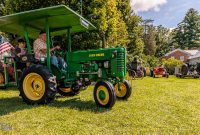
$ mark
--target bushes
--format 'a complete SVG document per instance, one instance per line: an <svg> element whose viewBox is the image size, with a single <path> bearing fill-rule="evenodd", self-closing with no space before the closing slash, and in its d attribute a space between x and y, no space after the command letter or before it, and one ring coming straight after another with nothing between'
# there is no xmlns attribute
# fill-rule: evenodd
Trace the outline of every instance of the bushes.
<svg viewBox="0 0 200 135"><path fill-rule="evenodd" d="M147 67L157 67L155 66L159 65L160 61L159 63L159 59L154 56L146 55L144 55L143 58L144 65Z"/></svg>
<svg viewBox="0 0 200 135"><path fill-rule="evenodd" d="M181 67L184 63L182 61L175 59L171 58L166 60L164 59L162 62L163 64L167 70L168 73L172 75L173 73L174 75L175 67Z"/></svg>

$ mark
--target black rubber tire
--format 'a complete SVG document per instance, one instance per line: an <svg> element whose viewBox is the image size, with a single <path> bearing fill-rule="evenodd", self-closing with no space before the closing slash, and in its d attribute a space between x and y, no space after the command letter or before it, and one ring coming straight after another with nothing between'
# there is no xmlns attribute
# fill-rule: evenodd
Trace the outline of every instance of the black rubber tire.
<svg viewBox="0 0 200 135"><path fill-rule="evenodd" d="M109 82L107 81L100 81L98 82L97 82L94 88L94 90L93 94L95 102L98 106L106 108L112 108L114 105L116 101L116 96L113 85ZM99 87L102 86L106 87L107 91L109 94L109 99L108 103L104 105L99 102L97 98L97 93L98 87Z"/></svg>
<svg viewBox="0 0 200 135"><path fill-rule="evenodd" d="M55 76L51 73L47 67L37 64L35 66L35 64L28 67L23 71L23 72L20 78L19 83L19 87L20 95L25 103L33 105L34 104L46 104L54 100L55 96L57 92L56 88L57 86L56 80ZM43 79L45 83L45 90L44 94L40 99L36 100L32 100L27 97L24 92L23 88L23 84L24 78L30 73L36 73L40 75Z"/></svg>
<svg viewBox="0 0 200 135"><path fill-rule="evenodd" d="M187 74L189 70L188 66L185 64L181 67L181 73L183 76L187 75Z"/></svg>
<svg viewBox="0 0 200 135"><path fill-rule="evenodd" d="M124 82L124 83L126 87L127 91L126 94L122 97L118 97L117 95L115 96L119 99L126 100L130 97L132 92L132 88L130 84L126 79Z"/></svg>

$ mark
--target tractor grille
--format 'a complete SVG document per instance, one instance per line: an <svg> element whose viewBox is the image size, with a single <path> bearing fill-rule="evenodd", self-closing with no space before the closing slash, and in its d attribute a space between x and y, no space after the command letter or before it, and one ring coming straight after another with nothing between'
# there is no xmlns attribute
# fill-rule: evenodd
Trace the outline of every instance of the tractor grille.
<svg viewBox="0 0 200 135"><path fill-rule="evenodd" d="M118 52L117 55L117 72L124 72L124 70L125 66L124 68L125 63L124 52Z"/></svg>

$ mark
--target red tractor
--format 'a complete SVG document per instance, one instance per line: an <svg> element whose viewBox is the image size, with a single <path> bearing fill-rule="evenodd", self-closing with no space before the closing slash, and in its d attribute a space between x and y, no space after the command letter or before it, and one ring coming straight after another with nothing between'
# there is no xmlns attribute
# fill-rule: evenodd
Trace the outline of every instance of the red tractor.
<svg viewBox="0 0 200 135"><path fill-rule="evenodd" d="M168 78L169 77L169 73L167 73L166 69L163 67L155 67L153 71L153 75L154 79L156 77L164 77Z"/></svg>

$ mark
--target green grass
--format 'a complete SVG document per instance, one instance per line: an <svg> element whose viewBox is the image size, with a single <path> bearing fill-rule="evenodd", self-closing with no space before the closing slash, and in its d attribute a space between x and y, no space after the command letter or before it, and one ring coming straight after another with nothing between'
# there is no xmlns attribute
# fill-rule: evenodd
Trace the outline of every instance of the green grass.
<svg viewBox="0 0 200 135"><path fill-rule="evenodd" d="M34 135L39 134L73 134L79 134L83 135L88 134L95 135L100 134L98 135L141 134L200 134L200 79L180 79L170 76L170 79L162 78L152 78L148 77L141 80L133 80L132 82L133 92L128 101L117 100L116 104L111 110L99 108L94 104L92 87L85 91L83 91L78 95L74 97L63 98L58 96L54 102L44 106L29 106L22 102L22 99L17 95L19 94L17 90L0 90L0 134L23 134L25 135L30 134ZM8 126L12 126L12 130L5 131L1 129L1 124L7 124Z"/></svg>

